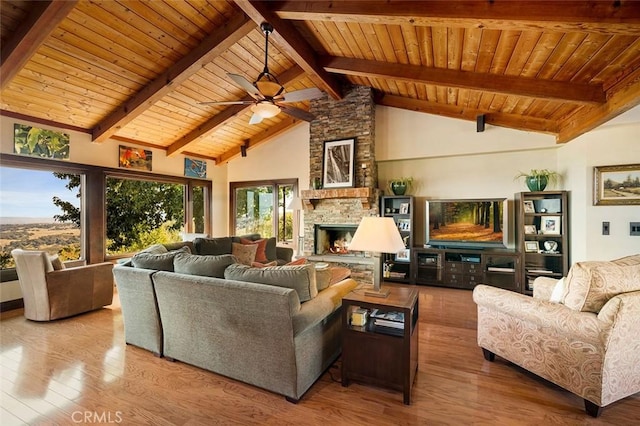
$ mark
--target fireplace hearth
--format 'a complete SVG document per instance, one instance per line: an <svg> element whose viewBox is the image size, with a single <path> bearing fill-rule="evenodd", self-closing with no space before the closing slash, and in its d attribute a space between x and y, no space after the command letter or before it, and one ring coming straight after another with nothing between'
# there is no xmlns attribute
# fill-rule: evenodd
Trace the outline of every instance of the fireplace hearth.
<svg viewBox="0 0 640 426"><path fill-rule="evenodd" d="M357 228L357 225L349 224L315 224L314 227L314 254L318 255L329 254L349 254L348 246Z"/></svg>

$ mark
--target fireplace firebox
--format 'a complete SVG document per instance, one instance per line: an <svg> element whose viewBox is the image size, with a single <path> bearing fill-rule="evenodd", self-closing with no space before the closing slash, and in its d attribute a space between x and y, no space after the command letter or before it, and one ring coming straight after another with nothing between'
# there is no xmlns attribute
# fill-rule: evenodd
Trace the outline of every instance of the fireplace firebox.
<svg viewBox="0 0 640 426"><path fill-rule="evenodd" d="M314 254L318 255L329 254L345 254L349 253L348 247L357 228L357 225L347 224L314 224Z"/></svg>

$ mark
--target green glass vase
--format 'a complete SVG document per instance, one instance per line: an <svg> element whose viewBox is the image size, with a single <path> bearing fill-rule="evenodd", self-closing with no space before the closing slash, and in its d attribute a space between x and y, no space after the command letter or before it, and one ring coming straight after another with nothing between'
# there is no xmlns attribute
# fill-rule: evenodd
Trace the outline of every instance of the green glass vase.
<svg viewBox="0 0 640 426"><path fill-rule="evenodd" d="M548 180L546 176L527 176L526 179L526 183L530 191L543 191L546 187L548 183Z"/></svg>

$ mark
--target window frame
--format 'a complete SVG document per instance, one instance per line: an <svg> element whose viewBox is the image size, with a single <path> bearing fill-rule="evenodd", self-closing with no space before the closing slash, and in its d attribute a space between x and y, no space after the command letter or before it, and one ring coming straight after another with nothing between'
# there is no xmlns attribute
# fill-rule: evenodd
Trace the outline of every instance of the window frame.
<svg viewBox="0 0 640 426"><path fill-rule="evenodd" d="M142 179L161 182L184 184L186 188L185 193L189 193L194 186L204 187L205 220L204 233L211 234L212 212L211 208L212 192L213 185L211 180L138 171L96 166L66 161L55 160L0 153L0 160L3 166L64 173L73 173L85 176L81 190L81 243L83 260L90 264L116 260L127 255L107 256L106 251L106 177L110 176L134 179ZM194 210L188 207L189 200L185 194L185 233L192 229L191 216L186 215ZM1 281L8 281L2 273Z"/></svg>
<svg viewBox="0 0 640 426"><path fill-rule="evenodd" d="M286 179L275 179L267 180L245 181L229 182L229 235L234 235L236 228L236 189L264 186L271 186L273 189L272 193L274 210L272 226L272 232L276 239L276 244L281 244L292 245L296 243L295 238L295 225L293 230L292 241L282 241L278 239L279 234L278 230L278 226L280 222L280 211L278 202L280 187L285 186L291 186L294 198L298 192L298 178L290 178Z"/></svg>

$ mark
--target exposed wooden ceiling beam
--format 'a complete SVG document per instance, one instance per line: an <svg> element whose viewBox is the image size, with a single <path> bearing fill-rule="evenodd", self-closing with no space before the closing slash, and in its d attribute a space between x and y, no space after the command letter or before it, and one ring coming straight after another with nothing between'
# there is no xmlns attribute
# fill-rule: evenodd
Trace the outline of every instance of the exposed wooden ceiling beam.
<svg viewBox="0 0 640 426"><path fill-rule="evenodd" d="M281 19L298 20L315 20L383 24L480 28L504 30L549 30L569 32L590 32L608 34L640 35L640 1L496 1L435 1L283 1L274 2L269 6Z"/></svg>
<svg viewBox="0 0 640 426"><path fill-rule="evenodd" d="M501 127L552 134L557 134L558 128L555 122L549 120L510 114L473 109L469 109L454 105L443 104L398 96L390 95L383 95L376 99L376 104L448 117L466 120L475 122L478 115L485 115L485 123Z"/></svg>
<svg viewBox="0 0 640 426"><path fill-rule="evenodd" d="M313 49L306 41L290 22L281 19L274 13L270 10L271 6L269 2L239 0L235 0L237 5L258 25L265 21L270 23L274 27L274 31L269 37L277 44L278 48L292 58L294 62L301 66L303 69L320 89L326 92L333 98L337 100L342 99L342 89L335 77L325 71L322 67L317 64L317 56Z"/></svg>
<svg viewBox="0 0 640 426"><path fill-rule="evenodd" d="M392 79L410 82L469 89L488 92L544 99L593 104L598 103L604 103L606 99L602 85L573 83L503 75L480 73L440 68L433 68L415 65L383 62L351 58L333 57L323 57L321 62L327 71L336 73L373 78Z"/></svg>
<svg viewBox="0 0 640 426"><path fill-rule="evenodd" d="M7 42L3 44L0 55L1 60L0 71L0 90L4 89L13 78L31 58L43 42L76 5L77 1L54 0L36 2L32 3L30 13Z"/></svg>
<svg viewBox="0 0 640 426"><path fill-rule="evenodd" d="M122 127L136 118L163 97L172 91L198 71L204 66L232 46L255 28L255 24L242 14L238 14L230 19L222 26L203 40L198 46L151 82L130 99L119 107L95 127L92 132L94 142L102 142L113 136Z"/></svg>
<svg viewBox="0 0 640 426"><path fill-rule="evenodd" d="M631 71L621 80L607 92L608 100L606 104L591 108L583 107L576 113L565 119L560 125L560 129L556 139L557 143L566 143L603 124L621 114L640 104L640 60L634 64L635 69Z"/></svg>
<svg viewBox="0 0 640 426"><path fill-rule="evenodd" d="M244 113L247 109L251 108L252 104L247 105L236 105L230 106L197 127L193 130L170 145L167 149L167 156L175 155L184 151L193 142L204 137L220 128L240 114ZM280 75L279 80L283 86L299 78L304 72L300 67L296 65ZM241 100L252 100L254 99L247 95Z"/></svg>
<svg viewBox="0 0 640 426"><path fill-rule="evenodd" d="M268 141L293 127L305 122L305 121L291 117L287 117L276 125L269 127L269 128L245 141L247 149L253 148ZM221 165L241 155L241 149L239 144L238 146L228 151L216 158L216 165Z"/></svg>

